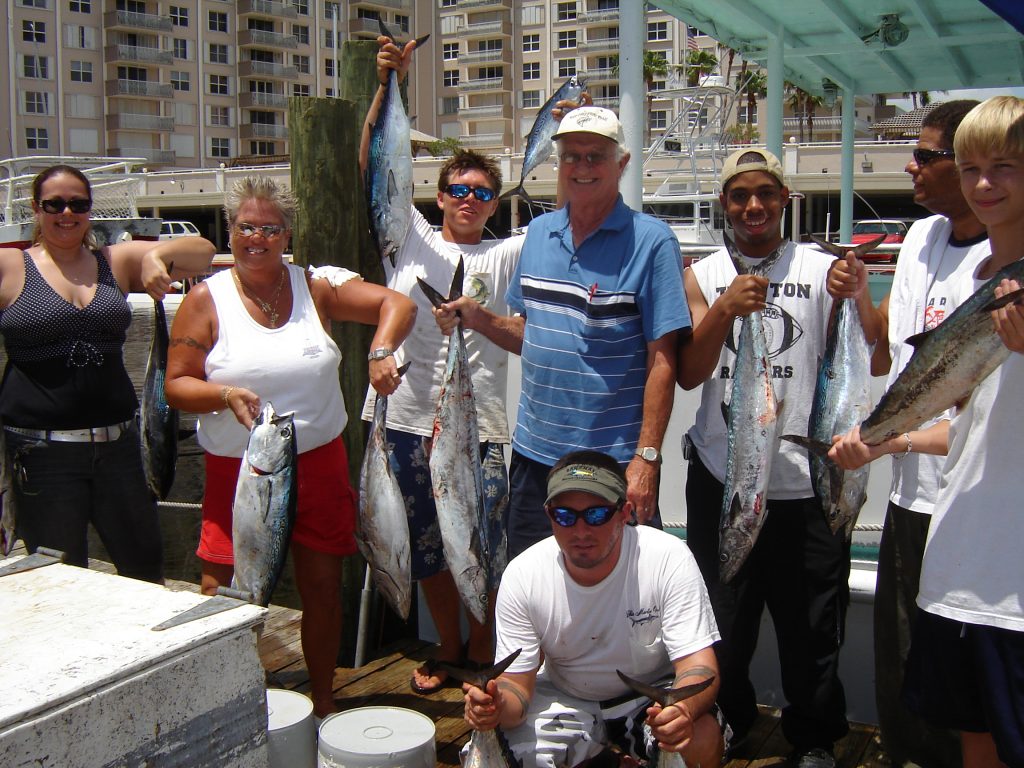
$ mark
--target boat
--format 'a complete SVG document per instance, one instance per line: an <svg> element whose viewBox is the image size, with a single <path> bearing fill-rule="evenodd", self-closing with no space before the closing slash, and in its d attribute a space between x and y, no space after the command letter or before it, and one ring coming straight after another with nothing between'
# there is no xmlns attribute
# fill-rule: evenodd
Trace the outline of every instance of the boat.
<svg viewBox="0 0 1024 768"><path fill-rule="evenodd" d="M31 205L31 183L41 170L56 164L70 165L82 171L89 180L92 188L93 206L90 219L93 231L99 244L106 245L135 239L157 240L160 232L161 218L140 216L135 201L141 190L143 176L134 172L146 161L142 158L88 157L74 156L30 156L0 161L5 177L0 183L0 246L23 249L31 245L36 220Z"/></svg>

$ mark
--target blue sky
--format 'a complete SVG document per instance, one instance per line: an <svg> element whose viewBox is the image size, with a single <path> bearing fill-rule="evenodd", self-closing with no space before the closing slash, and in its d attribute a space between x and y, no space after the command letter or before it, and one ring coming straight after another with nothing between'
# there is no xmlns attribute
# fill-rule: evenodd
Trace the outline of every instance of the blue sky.
<svg viewBox="0 0 1024 768"><path fill-rule="evenodd" d="M932 101L949 101L955 99L976 99L981 101L993 96L1007 94L1018 96L1024 99L1024 87L1015 87L1011 88L996 88L953 90L947 92L935 91L931 92ZM902 107L907 110L912 108L911 99L898 99L889 97L886 102Z"/></svg>

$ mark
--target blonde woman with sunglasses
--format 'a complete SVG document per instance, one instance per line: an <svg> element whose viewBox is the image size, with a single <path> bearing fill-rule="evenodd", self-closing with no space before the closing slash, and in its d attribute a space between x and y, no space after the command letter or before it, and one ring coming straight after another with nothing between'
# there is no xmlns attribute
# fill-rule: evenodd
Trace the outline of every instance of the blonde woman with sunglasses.
<svg viewBox="0 0 1024 768"><path fill-rule="evenodd" d="M87 567L87 527L92 522L120 575L156 582L162 580L162 549L155 502L146 486L135 419L138 401L121 355L132 313L125 294L144 291L161 300L174 280L205 272L216 250L211 242L197 236L162 242L137 241L100 247L90 228L92 196L88 178L74 166L56 165L41 172L32 183L32 208L37 218L32 246L24 251L0 248L0 326L8 358L0 394L0 410L8 454L14 468L18 534L32 553L39 545L66 552L66 563Z"/></svg>

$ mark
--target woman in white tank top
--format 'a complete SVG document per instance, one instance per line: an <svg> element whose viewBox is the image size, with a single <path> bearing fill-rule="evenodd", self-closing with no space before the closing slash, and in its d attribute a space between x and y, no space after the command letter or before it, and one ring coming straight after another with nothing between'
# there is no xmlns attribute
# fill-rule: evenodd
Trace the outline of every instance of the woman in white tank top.
<svg viewBox="0 0 1024 768"><path fill-rule="evenodd" d="M200 546L203 594L215 594L218 586L229 585L232 577L231 518L234 485L253 421L265 402L271 401L278 413L294 412L298 459L298 509L291 542L297 584L303 604L302 643L310 676L315 715L322 717L336 711L331 692L341 628L340 593L342 556L354 552L354 495L347 481L347 462L340 436L347 419L337 374L342 355L328 332L332 319L376 325L369 365L370 384L383 396L392 393L400 382L392 353L412 329L416 311L411 299L337 267L320 268L311 275L282 261L295 215L295 203L290 191L261 176L249 176L237 182L225 201L234 266L197 285L184 299L173 324L166 385L167 399L172 406L200 414L198 440L206 452L206 478Z"/></svg>

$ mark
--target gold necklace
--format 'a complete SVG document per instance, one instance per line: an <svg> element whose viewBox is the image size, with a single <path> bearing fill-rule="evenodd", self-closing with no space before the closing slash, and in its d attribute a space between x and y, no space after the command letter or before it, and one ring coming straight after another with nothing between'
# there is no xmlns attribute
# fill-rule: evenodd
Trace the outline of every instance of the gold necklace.
<svg viewBox="0 0 1024 768"><path fill-rule="evenodd" d="M252 299L266 316L272 328L276 327L279 317L279 313L276 308L283 286L284 278L286 272L286 268L282 267L280 277L269 302L263 300L252 291L245 286L240 279L236 268L232 267L232 274L240 290L247 296Z"/></svg>

